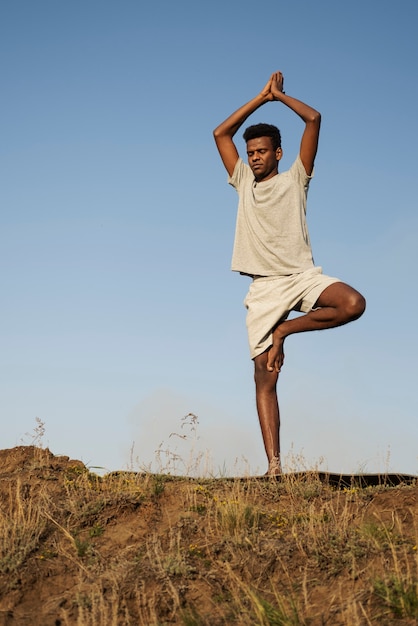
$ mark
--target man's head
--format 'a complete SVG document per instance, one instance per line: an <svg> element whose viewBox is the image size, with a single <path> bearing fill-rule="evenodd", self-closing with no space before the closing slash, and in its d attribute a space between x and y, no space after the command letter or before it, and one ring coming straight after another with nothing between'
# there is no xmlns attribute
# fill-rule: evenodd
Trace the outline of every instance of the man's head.
<svg viewBox="0 0 418 626"><path fill-rule="evenodd" d="M281 137L279 129L272 125L260 123L247 128L244 133L243 137L247 145L247 150L248 162L254 174L256 181L259 182L269 179L278 173L278 163L282 156L281 143Z"/></svg>
<svg viewBox="0 0 418 626"><path fill-rule="evenodd" d="M272 146L274 150L281 147L281 137L280 130L276 126L264 123L260 123L255 125L249 126L245 131L243 135L244 140L247 142L251 139L262 137L270 137L272 141Z"/></svg>

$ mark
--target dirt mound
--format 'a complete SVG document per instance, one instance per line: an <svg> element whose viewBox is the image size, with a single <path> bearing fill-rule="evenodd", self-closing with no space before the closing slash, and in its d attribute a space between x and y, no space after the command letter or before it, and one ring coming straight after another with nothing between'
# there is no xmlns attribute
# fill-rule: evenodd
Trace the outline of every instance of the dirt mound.
<svg viewBox="0 0 418 626"><path fill-rule="evenodd" d="M84 464L77 460L71 460L66 456L56 456L47 449L39 448L32 446L20 446L12 449L0 450L0 477L2 480L7 479L9 475L21 472L29 472L42 469L42 477L46 475L47 471L56 472L64 471L71 467L76 467L85 468Z"/></svg>
<svg viewBox="0 0 418 626"><path fill-rule="evenodd" d="M384 480L372 487L357 481L333 483L315 472L285 476L280 481L252 479L196 479L130 472L115 472L103 477L93 474L79 461L52 454L49 450L31 446L0 451L0 626L161 626L165 624L206 625L361 626L398 624L412 626L418 618L418 486L412 477L397 477L397 486Z"/></svg>

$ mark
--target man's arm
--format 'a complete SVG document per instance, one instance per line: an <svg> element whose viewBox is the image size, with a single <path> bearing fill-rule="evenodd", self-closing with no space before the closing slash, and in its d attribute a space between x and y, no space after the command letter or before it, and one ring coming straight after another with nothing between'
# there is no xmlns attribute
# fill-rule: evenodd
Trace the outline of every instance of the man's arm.
<svg viewBox="0 0 418 626"><path fill-rule="evenodd" d="M301 117L305 124L305 129L302 136L300 148L300 156L306 172L309 177L312 174L315 157L317 152L321 119L320 113L308 105L286 94L283 90L283 76L281 72L277 72L272 76L271 83L272 100L280 101Z"/></svg>
<svg viewBox="0 0 418 626"><path fill-rule="evenodd" d="M213 133L216 144L222 160L229 176L232 176L237 161L239 157L237 149L233 141L233 137L248 117L262 105L274 99L271 89L272 82L274 74L261 92L254 98L242 106L216 128Z"/></svg>

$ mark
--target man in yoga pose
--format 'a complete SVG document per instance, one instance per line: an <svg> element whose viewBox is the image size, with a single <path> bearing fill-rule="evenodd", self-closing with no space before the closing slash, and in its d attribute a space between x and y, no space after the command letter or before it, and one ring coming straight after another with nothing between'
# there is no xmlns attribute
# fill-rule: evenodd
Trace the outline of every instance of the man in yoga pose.
<svg viewBox="0 0 418 626"><path fill-rule="evenodd" d="M280 419L276 385L284 359L284 341L291 334L336 327L359 318L365 310L365 300L361 294L340 280L322 274L322 268L314 265L306 220L306 200L318 144L321 116L315 109L285 93L282 72L274 72L260 93L237 110L214 130L215 142L229 177L228 182L237 190L239 198L232 266L232 270L250 276L252 280L245 302L250 351L254 363L257 409L268 462L268 474L276 475L281 473L279 429ZM298 157L287 172L279 173L279 164L282 154L280 130L269 124L258 124L247 128L243 136L246 142L248 166L239 156L233 137L248 117L264 104L275 100L288 107L302 119L304 126ZM288 319L290 311L299 311L302 315Z"/></svg>

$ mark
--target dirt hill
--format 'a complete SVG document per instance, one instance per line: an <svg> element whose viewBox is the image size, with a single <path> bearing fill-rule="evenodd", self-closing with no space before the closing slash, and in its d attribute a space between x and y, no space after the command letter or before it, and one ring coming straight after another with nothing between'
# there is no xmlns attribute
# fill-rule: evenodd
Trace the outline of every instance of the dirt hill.
<svg viewBox="0 0 418 626"><path fill-rule="evenodd" d="M416 481L401 480L397 486L381 477L377 486L367 487L357 482L336 484L315 472L280 479L194 479L133 472L117 472L101 477L90 472L83 464L33 445L0 451L0 626L160 626L172 624L215 626L219 625L324 626L416 625L418 616L418 486Z"/></svg>

